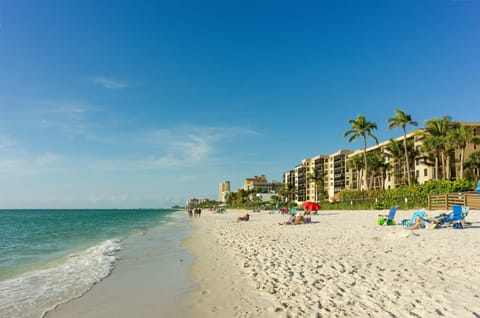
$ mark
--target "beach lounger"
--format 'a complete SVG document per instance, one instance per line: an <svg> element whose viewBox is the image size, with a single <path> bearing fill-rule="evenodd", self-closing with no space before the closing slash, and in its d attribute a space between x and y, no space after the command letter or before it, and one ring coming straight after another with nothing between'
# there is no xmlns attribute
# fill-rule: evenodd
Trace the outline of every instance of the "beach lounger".
<svg viewBox="0 0 480 318"><path fill-rule="evenodd" d="M440 225L442 225L453 222L455 219L459 219L461 216L461 206L459 205L454 205L452 211L448 213L446 218L445 218L441 221Z"/></svg>
<svg viewBox="0 0 480 318"><path fill-rule="evenodd" d="M469 207L467 206L454 205L453 207L453 211L448 214L446 218L442 221L440 225L448 224L452 224L453 228L458 229L463 229L465 224L464 220L468 215L469 211Z"/></svg>
<svg viewBox="0 0 480 318"><path fill-rule="evenodd" d="M397 209L397 207L392 207L390 210L388 215L379 215L379 217L377 221L379 225L385 225L383 224L390 225L394 225L394 219Z"/></svg>
<svg viewBox="0 0 480 318"><path fill-rule="evenodd" d="M458 229L463 229L464 227L465 221L464 221L469 212L469 207L467 206L454 205L452 211L446 215L433 217L440 220L440 222L433 222L437 226L449 225L452 224L453 228ZM430 222L430 219L425 221Z"/></svg>

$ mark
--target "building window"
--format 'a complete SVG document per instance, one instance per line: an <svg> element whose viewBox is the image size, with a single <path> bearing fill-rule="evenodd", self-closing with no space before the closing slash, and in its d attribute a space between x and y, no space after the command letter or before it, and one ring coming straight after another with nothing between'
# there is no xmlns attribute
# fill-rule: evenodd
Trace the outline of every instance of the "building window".
<svg viewBox="0 0 480 318"><path fill-rule="evenodd" d="M419 160L418 157L415 161L417 166L419 165Z"/></svg>
<svg viewBox="0 0 480 318"><path fill-rule="evenodd" d="M428 175L428 170L426 167L424 170L424 176L427 177Z"/></svg>
<svg viewBox="0 0 480 318"><path fill-rule="evenodd" d="M416 170L416 176L418 179L419 175L419 170Z"/></svg>

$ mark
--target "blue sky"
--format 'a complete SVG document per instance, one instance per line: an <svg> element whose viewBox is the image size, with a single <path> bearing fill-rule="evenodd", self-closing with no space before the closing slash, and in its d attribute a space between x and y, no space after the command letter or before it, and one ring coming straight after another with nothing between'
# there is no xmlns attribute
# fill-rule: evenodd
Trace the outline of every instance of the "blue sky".
<svg viewBox="0 0 480 318"><path fill-rule="evenodd" d="M382 141L402 135L400 130L386 131L387 121L398 107L412 116L422 126L425 120L448 115L459 121L480 121L480 0L248 1L9 1L0 1L0 208L95 208L164 207L184 203L188 197L205 197L216 199L218 183L228 179L236 190L246 177L263 174L270 180L280 180L283 172L292 168L305 158L342 149L361 149L361 142L349 143L342 133L351 128L347 122L361 114L379 127L375 134Z"/></svg>

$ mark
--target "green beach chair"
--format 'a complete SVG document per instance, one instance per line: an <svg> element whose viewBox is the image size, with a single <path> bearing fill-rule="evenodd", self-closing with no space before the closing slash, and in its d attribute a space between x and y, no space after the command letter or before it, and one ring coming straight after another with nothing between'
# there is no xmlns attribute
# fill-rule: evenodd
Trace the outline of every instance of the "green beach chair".
<svg viewBox="0 0 480 318"><path fill-rule="evenodd" d="M397 207L392 207L390 210L388 215L379 215L378 219L377 221L378 225L394 225L394 219L397 209Z"/></svg>

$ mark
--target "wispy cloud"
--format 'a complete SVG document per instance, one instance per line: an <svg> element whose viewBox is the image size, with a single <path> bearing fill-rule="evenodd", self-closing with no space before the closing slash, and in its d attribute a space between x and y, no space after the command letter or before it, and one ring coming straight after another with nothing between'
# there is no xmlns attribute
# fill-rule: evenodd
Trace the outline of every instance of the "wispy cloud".
<svg viewBox="0 0 480 318"><path fill-rule="evenodd" d="M19 153L11 153L3 156L0 160L0 174L11 175L33 175L41 173L47 173L47 169L51 174L52 170L57 172L61 170L57 165L60 158L61 157L57 155L52 153L45 153L37 155L26 155Z"/></svg>
<svg viewBox="0 0 480 318"><path fill-rule="evenodd" d="M201 127L182 126L169 129L161 129L148 132L145 139L150 145L166 152L172 158L176 158L180 161L196 162L208 159L214 154L218 152L218 145L243 135L248 135L257 134L256 132L249 130L235 128L215 127Z"/></svg>
<svg viewBox="0 0 480 318"><path fill-rule="evenodd" d="M16 143L12 140L6 136L4 136L0 135L0 150L4 150L5 149L10 148L16 145Z"/></svg>
<svg viewBox="0 0 480 318"><path fill-rule="evenodd" d="M113 89L121 89L126 88L130 85L128 83L115 79L99 76L95 77L91 77L89 81L96 85L103 86L104 88Z"/></svg>
<svg viewBox="0 0 480 318"><path fill-rule="evenodd" d="M167 129L160 129L144 132L140 132L130 135L117 135L117 138L121 139L123 147L132 147L137 150L130 151L130 153L136 153L136 157L95 160L92 164L94 169L98 172L108 173L115 171L134 171L157 170L176 168L185 168L203 166L209 166L218 164L222 161L231 159L225 159L225 144L236 142L244 135L251 135L258 134L254 131L234 128L212 127L177 126Z"/></svg>

